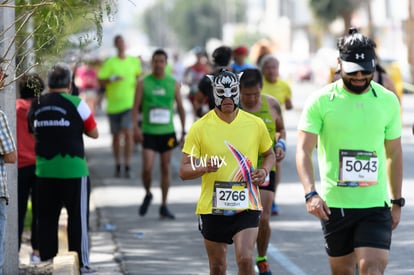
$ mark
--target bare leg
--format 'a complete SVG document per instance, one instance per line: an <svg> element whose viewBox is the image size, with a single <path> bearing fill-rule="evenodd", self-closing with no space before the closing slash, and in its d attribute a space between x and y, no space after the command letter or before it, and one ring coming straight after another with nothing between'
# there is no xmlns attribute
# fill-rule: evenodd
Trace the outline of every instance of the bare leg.
<svg viewBox="0 0 414 275"><path fill-rule="evenodd" d="M139 215L142 216L146 215L147 211L152 199L152 195L150 191L152 178L152 173L154 162L155 156L155 152L152 150L148 149L144 149L142 153L142 180L146 193L146 194L142 203L140 207L139 208Z"/></svg>
<svg viewBox="0 0 414 275"><path fill-rule="evenodd" d="M115 164L117 165L121 165L120 156L120 146L121 148L120 142L122 134L122 132L118 132L112 136L112 143L113 155L115 160Z"/></svg>
<svg viewBox="0 0 414 275"><path fill-rule="evenodd" d="M238 267L238 275L255 275L254 266L254 249L258 234L258 227L255 228L248 228L241 231L234 235L233 239L235 247L236 259Z"/></svg>
<svg viewBox="0 0 414 275"><path fill-rule="evenodd" d="M162 205L166 205L169 188L170 187L171 177L170 164L171 160L172 150L169 150L169 151L162 153L160 157L161 171L161 181L162 201Z"/></svg>
<svg viewBox="0 0 414 275"><path fill-rule="evenodd" d="M204 241L207 254L209 259L210 275L224 275L226 274L227 262L227 245L228 244L224 243L213 242L205 239Z"/></svg>
<svg viewBox="0 0 414 275"><path fill-rule="evenodd" d="M148 149L144 149L142 153L142 181L147 194L150 193L150 190L152 178L152 172L154 164L155 156L155 152L152 150Z"/></svg>
<svg viewBox="0 0 414 275"><path fill-rule="evenodd" d="M133 150L134 142L132 129L124 129L123 131L125 139L124 152L124 160L125 166L130 166L130 162Z"/></svg>
<svg viewBox="0 0 414 275"><path fill-rule="evenodd" d="M271 233L271 229L269 224L272 201L275 193L267 190L260 190L260 194L263 207L263 210L261 214L259 222L259 226L257 242L257 252L260 257L266 256L267 252L268 244L270 239Z"/></svg>
<svg viewBox="0 0 414 275"><path fill-rule="evenodd" d="M279 161L276 162L275 180L275 192L273 194L273 199L272 203L274 202L276 205L276 194L278 186L280 182L281 176L281 162ZM273 212L272 210L272 215L277 215L279 214L277 210L277 212Z"/></svg>
<svg viewBox="0 0 414 275"><path fill-rule="evenodd" d="M368 247L360 247L355 249L355 252L358 264L359 274L364 275L370 274L375 275L380 275L384 274L385 269L388 263L389 255L389 251L385 249L372 248Z"/></svg>

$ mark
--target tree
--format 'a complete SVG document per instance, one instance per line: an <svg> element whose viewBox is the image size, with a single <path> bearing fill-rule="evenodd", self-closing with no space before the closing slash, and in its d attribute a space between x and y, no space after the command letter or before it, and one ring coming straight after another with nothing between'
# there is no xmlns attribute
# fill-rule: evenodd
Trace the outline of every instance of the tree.
<svg viewBox="0 0 414 275"><path fill-rule="evenodd" d="M328 25L338 18L342 18L344 22L344 32L346 33L351 26L351 22L352 14L362 5L366 2L370 2L370 0L310 0L310 7L313 12L315 16L324 27Z"/></svg>
<svg viewBox="0 0 414 275"><path fill-rule="evenodd" d="M199 0L195 1L181 0L170 0L172 1L159 0L158 2L144 12L144 27L152 44L163 47L170 46L178 46L186 49L190 49L196 46L204 46L209 38L222 38L222 30L225 23L233 23L242 22L245 18L245 1L229 0Z"/></svg>
<svg viewBox="0 0 414 275"><path fill-rule="evenodd" d="M77 0L56 1L48 0L26 0L6 1L0 2L0 9L14 9L15 15L15 20L12 25L15 27L15 36L11 39L7 41L0 40L0 42L5 50L0 53L0 66L6 71L10 63L10 58L9 54L12 48L15 47L15 53L10 57L16 61L14 78L5 82L5 85L11 84L18 79L24 73L33 69L42 70L42 66L48 66L48 61L55 61L58 57L61 61L66 49L71 48L84 49L93 42L101 43L102 35L102 25L105 15L109 17L114 12L117 0L89 0L85 1ZM12 27L3 25L0 29L0 37Z"/></svg>

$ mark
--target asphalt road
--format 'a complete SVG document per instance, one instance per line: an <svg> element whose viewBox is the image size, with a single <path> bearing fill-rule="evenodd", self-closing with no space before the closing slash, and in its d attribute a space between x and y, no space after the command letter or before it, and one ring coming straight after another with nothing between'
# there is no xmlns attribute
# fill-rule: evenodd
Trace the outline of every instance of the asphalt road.
<svg viewBox="0 0 414 275"><path fill-rule="evenodd" d="M132 165L135 176L131 179L113 179L114 166L110 146L110 139L106 117L102 115L97 115L101 137L97 140L87 140L86 144L93 185L92 196L91 237L92 243L91 258L92 266L96 268L100 274L209 274L208 261L204 248L203 241L197 227L197 218L194 212L200 189L198 180L182 182L178 176L178 169L181 158L179 148L174 151L172 163L172 172L173 180L169 195L170 210L176 214L176 220L170 221L160 220L158 214L161 197L159 185L158 163L153 174L153 202L146 216L140 218L136 212L145 194L140 178L141 170L141 159L139 146L134 154ZM315 84L293 84L293 101L295 109L285 113L285 123L287 127L287 155L282 165L282 179L277 194L277 201L280 207L280 215L271 219L272 233L268 256L273 274L330 274L328 263L324 250L321 228L318 220L306 212L302 190L295 166L296 127L301 108L307 95L316 89ZM414 138L411 133L411 126L414 121L414 95L405 95L403 99L403 119L404 181L403 194L407 202L404 208L400 226L394 231L390 259L386 274L414 274L414 263L411 258L414 253L414 234L413 230L414 216ZM235 264L233 247L230 245L228 253L228 274L237 274L237 269ZM188 127L192 120L189 110Z"/></svg>

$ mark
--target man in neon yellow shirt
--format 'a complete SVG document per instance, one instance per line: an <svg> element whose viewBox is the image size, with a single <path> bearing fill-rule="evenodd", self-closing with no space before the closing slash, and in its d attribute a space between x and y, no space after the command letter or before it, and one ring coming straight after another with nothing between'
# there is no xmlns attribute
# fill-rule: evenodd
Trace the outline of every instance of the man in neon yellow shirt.
<svg viewBox="0 0 414 275"><path fill-rule="evenodd" d="M240 96L239 87L239 76L229 71L224 70L215 75L208 75L213 84L215 108L207 113L193 124L187 136L183 149L183 155L179 175L184 180L193 179L201 177L201 192L195 213L200 215L200 228L209 260L210 274L225 274L227 267L226 253L228 244L234 243L237 258L242 260L237 261L239 274L254 274L254 248L258 233L258 223L262 207L259 192L259 185L263 183L274 165L275 159L271 140L263 120L238 108ZM263 155L263 161L260 167L256 167L259 154Z"/></svg>
<svg viewBox="0 0 414 275"><path fill-rule="evenodd" d="M107 104L107 112L110 124L110 129L112 136L112 148L115 161L115 177L121 177L121 155L123 155L124 167L124 176L130 178L130 162L134 143L133 136L133 125L137 123L137 117L134 121L131 117L131 109L133 105L136 85L138 77L141 73L141 64L139 58L126 55L126 46L122 36L118 35L114 39L114 44L117 50L117 55L106 60L103 64L98 73L98 77L101 85L105 87L105 93ZM121 143L122 138L124 141L124 148L122 148Z"/></svg>
<svg viewBox="0 0 414 275"><path fill-rule="evenodd" d="M328 255L332 274L354 274L356 263L361 274L383 274L389 258L392 230L397 227L405 201L402 197L402 158L400 106L396 95L372 80L375 69L374 42L351 28L348 36L343 37L338 40L339 57L338 62L341 69L341 79L312 94L306 102L298 127L298 137L296 159L297 168L304 190L307 211L320 219L324 234L326 251ZM312 156L312 151L318 147L318 159L321 184L320 195L316 190ZM391 193L391 201L389 197L388 186Z"/></svg>
<svg viewBox="0 0 414 275"><path fill-rule="evenodd" d="M265 94L270 95L277 99L283 110L289 110L293 109L291 89L289 83L279 78L279 60L274 56L270 54L263 56L260 65L263 76L263 84L262 93ZM276 195L277 188L280 182L281 174L281 162L277 160L276 164L275 183L276 187L274 195ZM279 208L274 199L272 205L272 215L275 216L279 214Z"/></svg>

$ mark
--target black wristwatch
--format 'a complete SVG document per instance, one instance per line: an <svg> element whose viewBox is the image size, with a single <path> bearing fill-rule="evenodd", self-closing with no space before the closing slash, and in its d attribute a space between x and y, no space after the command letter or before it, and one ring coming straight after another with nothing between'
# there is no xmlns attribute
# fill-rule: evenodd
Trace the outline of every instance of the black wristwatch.
<svg viewBox="0 0 414 275"><path fill-rule="evenodd" d="M402 197L398 199L391 199L391 203L394 204L399 205L397 206L403 207L405 204L405 199Z"/></svg>

